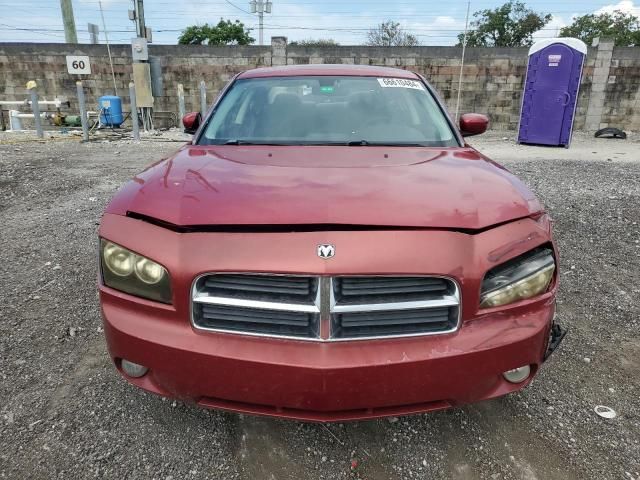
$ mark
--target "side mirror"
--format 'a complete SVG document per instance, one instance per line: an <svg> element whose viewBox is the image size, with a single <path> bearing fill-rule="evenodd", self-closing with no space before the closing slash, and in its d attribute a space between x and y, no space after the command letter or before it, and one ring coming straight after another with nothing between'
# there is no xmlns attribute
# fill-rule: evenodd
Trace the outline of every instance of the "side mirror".
<svg viewBox="0 0 640 480"><path fill-rule="evenodd" d="M201 121L201 114L198 112L191 112L184 115L182 121L184 128L184 132L190 134L195 134L200 125Z"/></svg>
<svg viewBox="0 0 640 480"><path fill-rule="evenodd" d="M472 113L468 113L462 115L459 120L460 131L463 137L476 135L484 133L487 129L489 124L489 120L487 116L480 114Z"/></svg>

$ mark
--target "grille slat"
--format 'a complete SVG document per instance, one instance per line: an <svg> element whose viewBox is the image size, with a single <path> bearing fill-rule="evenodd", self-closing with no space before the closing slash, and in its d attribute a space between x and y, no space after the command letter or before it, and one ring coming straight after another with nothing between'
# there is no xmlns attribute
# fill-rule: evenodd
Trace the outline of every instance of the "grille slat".
<svg viewBox="0 0 640 480"><path fill-rule="evenodd" d="M309 326L309 314L292 312L275 312L267 310L245 309L234 307L227 307L202 305L202 314L204 319L219 319L225 321L247 322L258 323L270 323L278 325Z"/></svg>
<svg viewBox="0 0 640 480"><path fill-rule="evenodd" d="M205 283L205 287L211 289L247 291L254 291L264 293L281 293L295 295L308 295L311 291L312 285L311 278L295 278L287 277L288 280L265 276L220 275L208 277Z"/></svg>
<svg viewBox="0 0 640 480"><path fill-rule="evenodd" d="M227 290L248 291L252 291L264 293L273 293L294 294L307 295L309 292L309 288L291 288L285 287L267 286L247 284L226 282L226 283L207 284L206 286L209 288Z"/></svg>
<svg viewBox="0 0 640 480"><path fill-rule="evenodd" d="M347 278L339 279L343 289L360 290L393 288L391 289L402 288L409 288L414 287L418 288L439 289L446 289L446 283L443 279L433 278L414 278L410 277L400 278L382 278L378 280L365 277L356 277L352 278Z"/></svg>
<svg viewBox="0 0 640 480"><path fill-rule="evenodd" d="M449 282L445 279L430 277L346 277L336 279L334 283L334 295L338 303L395 302L402 299L409 300L435 298L450 291Z"/></svg>
<svg viewBox="0 0 640 480"><path fill-rule="evenodd" d="M446 278L410 276L380 276L336 277L320 281L320 277L259 274L210 274L197 279L193 292L193 323L198 328L239 333L321 340L341 340L444 333L451 332L458 327L460 300L458 288L454 282ZM321 322L328 322L327 328L320 328ZM325 331L320 339L320 331Z"/></svg>
<svg viewBox="0 0 640 480"><path fill-rule="evenodd" d="M198 325L203 328L269 335L276 335L296 337L312 337L318 334L318 315L299 312L276 312L249 308L231 307L201 304L197 306L195 312L199 321Z"/></svg>
<svg viewBox="0 0 640 480"><path fill-rule="evenodd" d="M220 284L229 283L239 284L242 285L251 284L259 286L280 286L290 288L308 288L311 278L305 278L295 279L289 277L289 280L270 278L267 276L250 276L236 275L222 275L209 277L206 281L207 285L215 286Z"/></svg>
<svg viewBox="0 0 640 480"><path fill-rule="evenodd" d="M274 301L286 303L305 303L314 301L317 291L318 279L314 277L304 277L261 275L221 274L206 276L201 286L201 293L214 297L231 297L250 298L263 301Z"/></svg>
<svg viewBox="0 0 640 480"><path fill-rule="evenodd" d="M416 293L436 291L441 291L440 287L430 287L426 288L421 285L389 287L378 287L364 288L358 287L354 288L348 287L343 287L341 292L344 296L355 295L370 295L393 294L402 293L400 294L411 293Z"/></svg>
<svg viewBox="0 0 640 480"><path fill-rule="evenodd" d="M369 326L404 325L415 324L426 324L447 322L449 319L449 308L442 309L426 309L411 311L393 311L370 313L357 313L341 314L341 326L346 327Z"/></svg>
<svg viewBox="0 0 640 480"><path fill-rule="evenodd" d="M334 338L353 338L378 336L412 335L422 333L439 333L456 329L458 306L455 307L431 308L424 308L409 310L391 310L372 312L364 312L333 314L332 319L332 330Z"/></svg>

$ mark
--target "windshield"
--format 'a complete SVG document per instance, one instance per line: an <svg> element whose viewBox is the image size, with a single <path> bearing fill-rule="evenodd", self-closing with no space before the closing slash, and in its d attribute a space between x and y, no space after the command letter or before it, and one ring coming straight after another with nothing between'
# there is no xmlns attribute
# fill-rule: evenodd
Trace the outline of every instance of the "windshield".
<svg viewBox="0 0 640 480"><path fill-rule="evenodd" d="M220 102L199 140L199 144L349 145L358 146L377 145L438 146L458 146L456 138L442 111L431 94L420 80L346 76L299 76L244 79L236 81Z"/></svg>

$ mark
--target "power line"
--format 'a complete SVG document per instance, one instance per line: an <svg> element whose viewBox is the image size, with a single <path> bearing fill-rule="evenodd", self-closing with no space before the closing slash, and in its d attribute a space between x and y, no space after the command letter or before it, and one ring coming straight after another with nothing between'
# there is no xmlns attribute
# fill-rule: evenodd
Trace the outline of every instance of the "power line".
<svg viewBox="0 0 640 480"><path fill-rule="evenodd" d="M323 7L328 4L344 5L344 1L338 0L324 0L321 5L317 0L304 1L304 0L289 2L284 0L278 5L289 6L295 6L306 5ZM606 1L599 0L588 2L581 0L565 0L561 3L566 4L573 3L581 5L589 3L596 7L608 5ZM371 5L388 5L387 0L368 0L364 3L350 2L355 7L371 7ZM57 7L51 6L51 0L42 0L43 3L38 4L36 0L30 0L29 4L35 4L40 8L45 8L57 10ZM200 1L198 7L224 5L228 0L219 0L217 1ZM151 1L153 6L167 6L176 7L176 2L166 1ZM394 2L394 5L409 5L418 8L422 5L417 1L403 1ZM496 5L496 0L479 0L474 3L480 8L485 4ZM129 0L111 0L110 5L116 6L120 5L125 6L129 4ZM553 6L559 3L551 0L538 0L535 6L548 4ZM452 2L448 2L447 6L459 6L464 9L466 2ZM5 1L5 5L24 6L23 2L17 1L13 3ZM88 5L92 4L97 6L98 2L85 0L80 6Z"/></svg>
<svg viewBox="0 0 640 480"><path fill-rule="evenodd" d="M374 23L387 18L401 22L404 30L419 37L442 39L443 42L456 37L462 30L461 26L454 26L463 22L459 12L438 14L420 11L415 13L404 11L400 13L387 9L378 11L374 8L388 6L386 0L350 1L351 7L347 7L342 0L326 0L320 5L316 0L301 0L294 2L290 0L279 0L278 6L300 7L313 13L316 7L330 8L323 10L317 20L320 25L305 25L297 19L310 18L310 14L300 14L296 10L286 9L273 16L274 24L264 24L264 29L270 32L281 30L292 32L319 32L344 37L359 38L367 33ZM181 28L156 28L155 32L164 33L165 40L170 34L182 32L187 25L197 15L201 17L217 14L228 14L229 9L221 11L217 6L230 7L242 14L251 17L250 25L254 25L253 20L256 16L235 3L240 0L200 0L197 12L190 13L169 0L148 0L149 5L156 7L156 11L149 12L147 16L150 21L161 23L171 20L173 24L182 22L176 19L183 19L185 25ZM58 38L63 31L60 24L54 26L26 24L21 20L18 28L5 24L0 30L30 33L35 36L47 36ZM566 14L581 14L577 10L585 9L591 12L604 5L602 1L594 3L581 0L565 0L560 10L548 12L555 16ZM111 18L123 11L123 19L126 19L125 9L131 0L110 0L103 10L110 12ZM98 9L93 7L100 5L100 0L84 0L75 6L83 20ZM36 4L38 10L57 10L50 0L30 0L29 4ZM131 34L132 29L120 26L117 19L109 33ZM477 10L482 10L484 5L495 6L496 0L473 0ZM418 1L399 0L394 6L402 5L419 8ZM16 5L15 10L21 10L19 6L24 7L24 2L10 1L2 5ZM543 4L558 6L557 2L542 0L536 3L536 9ZM455 0L446 5L455 9L462 6L461 0ZM451 27L438 22L439 17L453 23ZM556 32L558 28L542 28L539 32ZM87 34L83 31L77 33L84 39ZM343 18L348 18L349 22L346 28ZM576 10L565 10L575 4ZM359 14L356 9L368 8ZM157 38L155 43L162 43L162 39ZM2 9L5 11L14 10L10 7ZM117 35L116 40L125 39ZM343 7L349 10L339 10Z"/></svg>
<svg viewBox="0 0 640 480"><path fill-rule="evenodd" d="M272 30L280 29L291 30L304 30L317 31L340 32L368 32L371 27L347 27L343 28L339 27L311 27L299 26L273 25L265 24L265 29ZM424 28L404 28L409 32L433 32L437 33L448 32L457 32L462 33L462 28L433 28L428 27ZM33 32L60 32L64 33L64 29L38 28L15 27L4 24L0 24L7 27L1 30L9 30ZM156 29L155 31L159 33L177 33L182 32L184 28L180 29ZM135 30L109 30L110 33L135 33ZM558 28L543 28L536 31L538 32L547 31L551 31L555 32ZM88 37L90 33L82 31L78 32ZM469 32L477 30L469 28Z"/></svg>
<svg viewBox="0 0 640 480"><path fill-rule="evenodd" d="M252 13L246 10L245 10L228 0L225 0L226 3L238 10L244 13L249 15L254 16Z"/></svg>

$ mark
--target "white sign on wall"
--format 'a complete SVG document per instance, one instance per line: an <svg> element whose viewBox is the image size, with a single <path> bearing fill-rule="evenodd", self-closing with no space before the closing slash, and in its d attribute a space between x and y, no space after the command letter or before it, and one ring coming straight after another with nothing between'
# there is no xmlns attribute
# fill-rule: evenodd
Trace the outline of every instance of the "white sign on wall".
<svg viewBox="0 0 640 480"><path fill-rule="evenodd" d="M87 75L91 74L90 60L88 56L66 56L67 69L69 74L76 74Z"/></svg>

